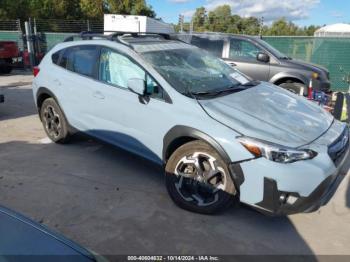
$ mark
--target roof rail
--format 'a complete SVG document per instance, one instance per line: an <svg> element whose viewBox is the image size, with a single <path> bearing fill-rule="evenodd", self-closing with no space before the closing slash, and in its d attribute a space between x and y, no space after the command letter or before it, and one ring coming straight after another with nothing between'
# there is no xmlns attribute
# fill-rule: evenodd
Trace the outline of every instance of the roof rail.
<svg viewBox="0 0 350 262"><path fill-rule="evenodd" d="M63 41L64 42L74 41L74 37L80 38L83 40L92 40L94 37L106 39L107 40L116 41L121 44L125 45L132 48L132 47L128 42L124 41L121 37L126 35L130 35L134 37L153 36L160 36L167 40L170 40L171 38L169 34L162 33L144 32L132 32L110 31L104 31L104 33L112 33L107 35L102 33L99 33L91 31L83 31L79 33L71 35L65 38Z"/></svg>
<svg viewBox="0 0 350 262"><path fill-rule="evenodd" d="M76 37L80 38L83 40L90 40L94 37L105 38L103 39L112 40L116 40L114 39L120 36L129 35L130 35L134 37L143 36L161 36L165 39L170 39L170 35L168 34L163 33L135 32L130 32L110 31L104 31L104 33L112 33L107 35L106 35L102 33L99 33L91 31L83 31L79 33L71 35L65 38L63 41L64 42L74 41L75 36Z"/></svg>

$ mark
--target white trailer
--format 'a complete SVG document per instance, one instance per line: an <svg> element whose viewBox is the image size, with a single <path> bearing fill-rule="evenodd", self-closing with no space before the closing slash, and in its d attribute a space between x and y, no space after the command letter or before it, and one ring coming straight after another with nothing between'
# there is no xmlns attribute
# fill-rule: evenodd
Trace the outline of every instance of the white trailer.
<svg viewBox="0 0 350 262"><path fill-rule="evenodd" d="M110 34L109 31L127 32L144 33L162 33L169 34L174 33L174 28L173 26L162 21L144 16L126 15L108 14L104 14L104 28L105 34Z"/></svg>

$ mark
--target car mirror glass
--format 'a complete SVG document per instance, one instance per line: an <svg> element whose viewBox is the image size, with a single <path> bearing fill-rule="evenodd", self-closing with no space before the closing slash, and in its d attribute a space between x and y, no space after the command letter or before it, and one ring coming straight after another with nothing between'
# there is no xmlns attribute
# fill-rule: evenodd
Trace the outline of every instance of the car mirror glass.
<svg viewBox="0 0 350 262"><path fill-rule="evenodd" d="M257 55L257 60L261 62L268 63L270 60L270 58L268 54L261 52L260 51Z"/></svg>

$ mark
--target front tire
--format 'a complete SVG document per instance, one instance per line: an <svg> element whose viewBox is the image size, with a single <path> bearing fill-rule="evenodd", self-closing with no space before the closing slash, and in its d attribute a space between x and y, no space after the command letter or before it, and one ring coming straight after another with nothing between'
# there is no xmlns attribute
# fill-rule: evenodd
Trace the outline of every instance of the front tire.
<svg viewBox="0 0 350 262"><path fill-rule="evenodd" d="M303 95L307 94L307 89L305 85L301 83L288 81L288 82L283 83L279 84L279 86L289 91L298 95Z"/></svg>
<svg viewBox="0 0 350 262"><path fill-rule="evenodd" d="M40 109L40 115L44 129L47 135L53 142L58 143L67 143L69 136L68 128L68 124L64 115L57 102L52 98L47 98L43 103Z"/></svg>
<svg viewBox="0 0 350 262"><path fill-rule="evenodd" d="M170 157L166 165L166 186L170 196L175 203L180 207L187 210L199 213L208 214L216 213L227 209L238 197L237 191L235 187L226 164L218 153L210 146L204 142L200 141L193 141L179 147Z"/></svg>

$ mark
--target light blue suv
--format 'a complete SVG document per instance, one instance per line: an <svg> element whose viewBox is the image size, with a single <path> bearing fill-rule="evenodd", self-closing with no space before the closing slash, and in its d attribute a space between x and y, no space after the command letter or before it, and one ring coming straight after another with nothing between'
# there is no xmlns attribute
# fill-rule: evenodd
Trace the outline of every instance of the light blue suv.
<svg viewBox="0 0 350 262"><path fill-rule="evenodd" d="M238 200L266 213L280 215L314 211L328 202L344 176L342 170L349 153L349 129L347 125L336 120L327 112L317 105L270 83L253 81L212 55L198 48L179 41L171 40L167 35L145 34L129 34L97 35L86 33L70 38L54 47L34 70L33 93L40 117L48 137L55 142L64 144L75 129L81 131L164 165L166 186L171 197L177 205L188 210L207 214L221 211Z"/></svg>

